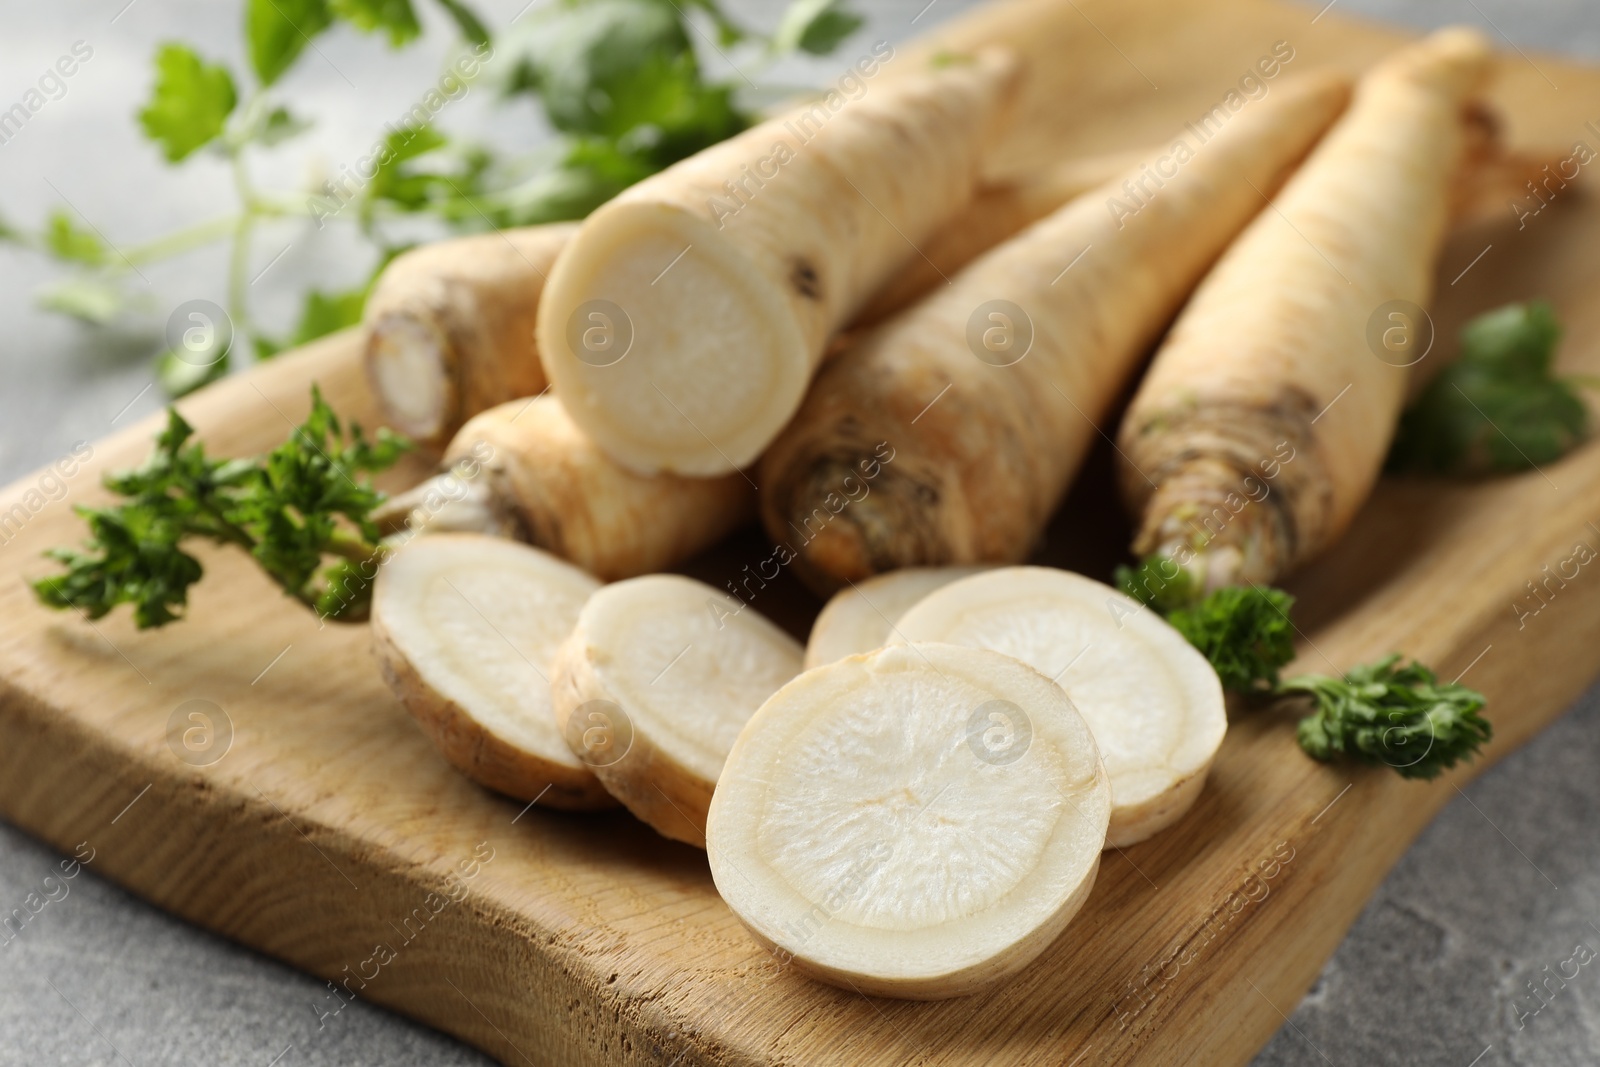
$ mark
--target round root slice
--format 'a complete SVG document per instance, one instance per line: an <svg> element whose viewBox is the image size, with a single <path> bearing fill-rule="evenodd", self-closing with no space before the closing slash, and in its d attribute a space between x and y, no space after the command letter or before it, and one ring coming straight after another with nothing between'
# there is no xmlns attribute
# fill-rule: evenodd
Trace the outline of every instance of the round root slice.
<svg viewBox="0 0 1600 1067"><path fill-rule="evenodd" d="M389 685L449 762L479 784L516 798L571 811L614 807L612 798L563 740L551 711L550 660L575 624L582 606L600 584L585 572L538 549L482 534L448 533L411 540L381 568L374 587L371 622L379 665Z"/></svg>
<svg viewBox="0 0 1600 1067"><path fill-rule="evenodd" d="M552 689L556 718L570 748L631 812L665 836L704 848L707 810L728 752L745 724L764 700L801 670L801 646L772 623L707 584L677 575L650 575L608 585L593 596L579 614L577 625L553 663Z"/></svg>
<svg viewBox="0 0 1600 1067"><path fill-rule="evenodd" d="M1017 658L1059 683L1090 726L1106 766L1113 802L1107 847L1136 844L1176 821L1194 803L1227 728L1221 683L1205 658L1165 621L1113 588L1069 572L1043 567L1008 567L967 578L938 590L905 613L896 625L895 642L942 641L994 650Z"/></svg>
<svg viewBox="0 0 1600 1067"><path fill-rule="evenodd" d="M806 646L804 666L808 669L849 656L874 650L888 644L893 624L913 605L938 588L986 569L980 565L959 567L913 567L887 572L851 585L832 597L815 620Z"/></svg>
<svg viewBox="0 0 1600 1067"><path fill-rule="evenodd" d="M1021 662L996 653L950 645L921 644L888 648L807 671L775 693L748 723L731 752L712 802L707 831L710 866L719 893L758 940L818 978L868 994L923 999L959 996L1023 968L1053 941L1085 901L1095 879L1109 816L1110 794L1092 734L1061 689Z"/></svg>

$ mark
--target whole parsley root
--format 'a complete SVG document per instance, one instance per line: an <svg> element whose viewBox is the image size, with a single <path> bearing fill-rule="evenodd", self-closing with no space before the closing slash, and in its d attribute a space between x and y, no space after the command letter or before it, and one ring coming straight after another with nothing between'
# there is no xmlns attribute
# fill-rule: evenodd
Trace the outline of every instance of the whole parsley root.
<svg viewBox="0 0 1600 1067"><path fill-rule="evenodd" d="M1397 50L1360 78L1351 105L1275 198L1225 252L1176 320L1131 403L1117 438L1125 496L1138 523L1133 552L1183 557L1200 531L1206 530L1205 587L1272 582L1333 544L1348 526L1376 483L1403 403L1415 351L1391 355L1368 340L1369 324L1392 305L1426 305L1447 223L1449 193L1465 156L1465 103L1476 97L1491 68L1491 50L1482 35L1458 26Z"/></svg>
<svg viewBox="0 0 1600 1067"><path fill-rule="evenodd" d="M181 546L196 537L243 548L284 591L323 617L347 622L365 619L370 601L371 573L381 556L380 532L370 513L386 499L363 475L390 467L410 444L382 428L371 442L354 423L347 432L313 385L311 413L284 444L261 457L226 460L208 459L191 426L174 408L150 458L138 469L108 474L103 484L126 501L108 506L75 508L89 525L90 537L83 550L55 548L45 554L65 566L66 572L30 583L40 602L57 609L76 609L97 620L121 604L132 604L137 627L156 628L182 617L190 587L203 576L201 564Z"/></svg>
<svg viewBox="0 0 1600 1067"><path fill-rule="evenodd" d="M1293 657L1292 596L1281 590L1262 586L1227 586L1205 595L1193 574L1166 557L1153 556L1134 567L1119 567L1116 581L1123 591L1159 613L1209 660L1227 690L1248 695L1282 697L1305 694L1314 698L1315 710L1298 724L1297 736L1302 749L1318 760L1350 759L1389 766L1404 777L1428 779L1474 755L1492 736L1491 725L1480 714L1487 701L1481 693L1455 683L1440 685L1431 669L1417 663L1399 667L1399 653L1339 675L1301 675L1279 681L1279 672Z"/></svg>

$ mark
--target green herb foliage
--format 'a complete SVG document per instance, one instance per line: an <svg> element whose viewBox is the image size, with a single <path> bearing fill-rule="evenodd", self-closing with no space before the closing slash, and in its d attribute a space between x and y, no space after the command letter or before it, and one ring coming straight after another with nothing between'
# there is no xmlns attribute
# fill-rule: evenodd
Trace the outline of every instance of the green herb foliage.
<svg viewBox="0 0 1600 1067"><path fill-rule="evenodd" d="M226 310L239 343L202 368L165 351L156 356L157 378L170 395L180 395L223 376L247 352L262 360L291 345L358 321L371 280L335 292L308 292L293 331L258 326L251 313L249 280L264 266L252 240L263 225L352 224L373 246L379 267L406 243L387 232L393 226L428 219L447 233L576 219L644 177L744 129L754 121L753 102L740 100L760 68L788 53L828 54L862 24L841 0L793 0L770 36L737 24L715 0L555 0L516 19L495 38L466 0L433 0L460 37L435 88L418 99L394 100L395 127L361 145L324 186L280 191L258 188L250 167L256 153L288 144L313 124L283 98L283 81L323 35L341 26L381 39L391 48L408 47L425 32L415 0L241 0L245 66L211 61L184 42L165 42L155 52L150 95L137 114L139 126L167 164L180 165L200 155L223 159L231 167L239 204L233 216L202 221L141 244L105 242L96 230L57 210L36 233L0 223L0 240L46 254L71 272L40 290L38 305L102 328L160 308L147 295L140 266L219 241L230 241ZM506 97L530 95L540 102L557 140L531 153L503 154L448 133L428 117L480 79ZM716 49L740 71L731 78L713 78L703 69L696 49L715 32ZM376 173L356 165L376 157Z"/></svg>
<svg viewBox="0 0 1600 1067"><path fill-rule="evenodd" d="M1298 724L1298 738L1303 750L1320 760L1344 757L1392 768L1404 777L1429 779L1471 757L1492 737L1491 724L1480 715L1486 701L1482 694L1456 683L1439 684L1433 671L1417 663L1401 665L1398 653L1373 664L1356 667L1340 678L1313 675L1288 678L1277 688L1281 694L1303 693L1312 697L1316 710Z"/></svg>
<svg viewBox="0 0 1600 1067"><path fill-rule="evenodd" d="M46 555L64 565L66 572L33 582L34 593L49 607L78 610L95 620L122 604L131 604L138 628L160 627L182 616L190 587L202 577L201 565L183 546L197 538L244 548L286 593L324 616L341 620L364 619L370 599L370 581L351 581L351 566L373 567L380 556L380 532L369 515L385 498L365 476L390 466L410 445L384 429L370 442L355 423L346 431L314 386L311 413L284 444L258 459L209 459L189 423L172 408L152 456L139 469L107 475L105 486L125 500L112 506L76 508L89 525L90 538L83 550L54 549Z"/></svg>
<svg viewBox="0 0 1600 1067"><path fill-rule="evenodd" d="M1552 376L1554 354L1562 331L1551 305L1542 301L1507 306L1473 319L1463 330L1460 358L1443 370L1403 415L1388 461L1389 469L1444 474L1479 475L1523 470L1556 460L1589 435L1588 412L1574 388L1576 381Z"/></svg>
<svg viewBox="0 0 1600 1067"><path fill-rule="evenodd" d="M1416 662L1401 668L1398 653L1374 664L1355 667L1343 676L1303 675L1280 681L1278 672L1293 659L1292 596L1279 589L1252 585L1226 587L1204 595L1191 575L1168 558L1153 555L1134 567L1118 567L1117 582L1123 591L1159 613L1209 660L1226 690L1246 695L1280 697L1304 694L1313 697L1316 710L1299 724L1297 736L1302 749L1318 760L1345 758L1386 765L1408 778L1429 778L1473 755L1491 736L1490 725L1480 714L1486 700L1481 694L1458 684L1439 685L1432 671Z"/></svg>

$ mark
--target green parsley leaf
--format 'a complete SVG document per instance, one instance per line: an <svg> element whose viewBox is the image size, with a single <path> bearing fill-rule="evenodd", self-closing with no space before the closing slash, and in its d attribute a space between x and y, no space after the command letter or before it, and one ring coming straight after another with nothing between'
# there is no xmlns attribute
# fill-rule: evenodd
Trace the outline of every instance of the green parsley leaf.
<svg viewBox="0 0 1600 1067"><path fill-rule="evenodd" d="M469 43L476 45L487 45L491 39L490 33L479 17L461 0L437 0L455 22L463 38Z"/></svg>
<svg viewBox="0 0 1600 1067"><path fill-rule="evenodd" d="M369 33L381 30L386 32L391 48L399 48L417 38L422 30L410 0L329 0L331 8L337 16L347 21L362 32Z"/></svg>
<svg viewBox="0 0 1600 1067"><path fill-rule="evenodd" d="M771 48L774 53L781 54L797 50L816 55L828 55L846 38L861 26L864 20L857 14L844 10L842 0L793 0L786 10L772 41Z"/></svg>
<svg viewBox="0 0 1600 1067"><path fill-rule="evenodd" d="M563 133L616 139L650 126L658 167L719 141L743 128L748 121L733 108L729 87L710 85L703 81L689 36L676 9L657 0L595 0L577 6L558 8L502 44L509 54L507 91L538 91L551 124Z"/></svg>
<svg viewBox="0 0 1600 1067"><path fill-rule="evenodd" d="M1295 598L1274 587L1228 586L1211 593L1191 607L1172 610L1166 620L1209 660L1226 689L1242 693L1269 692L1278 682L1279 670L1294 658L1293 628L1288 615Z"/></svg>
<svg viewBox="0 0 1600 1067"><path fill-rule="evenodd" d="M298 135L311 127L311 121L292 114L287 108L280 106L266 112L256 129L252 131L251 137L263 146L271 147Z"/></svg>
<svg viewBox="0 0 1600 1067"><path fill-rule="evenodd" d="M163 390L169 397L178 398L186 395L225 376L229 367L229 358L226 354L210 363L199 365L183 359L173 350L165 350L156 357L155 366L156 377Z"/></svg>
<svg viewBox="0 0 1600 1067"><path fill-rule="evenodd" d="M1298 738L1303 749L1317 759L1328 760L1342 756L1372 764L1389 766L1406 778L1430 779L1462 760L1470 760L1492 736L1492 725L1479 714L1486 703L1484 695L1459 684L1439 684L1434 673L1420 664L1398 665L1401 657L1396 653L1374 664L1355 667L1342 677L1306 676L1287 679L1278 688L1279 693L1302 693L1313 697L1316 710L1298 725Z"/></svg>
<svg viewBox="0 0 1600 1067"><path fill-rule="evenodd" d="M97 234L87 229L80 229L74 224L70 215L58 208L49 215L44 236L45 248L56 258L63 261L80 263L90 266L102 266L107 258L106 249Z"/></svg>
<svg viewBox="0 0 1600 1067"><path fill-rule="evenodd" d="M77 609L95 620L122 604L132 604L138 628L161 626L182 616L190 587L203 576L200 563L180 547L187 539L200 538L244 548L289 595L329 617L350 621L365 616L370 597L371 571L381 557L380 532L370 513L386 498L371 486L365 474L389 467L409 445L384 429L370 442L355 424L346 431L314 386L311 413L284 444L258 459L212 460L193 438L193 428L172 408L153 455L138 469L107 475L105 487L125 499L120 505L77 509L89 524L90 537L83 550L55 549L45 555L65 566L65 572L33 583L34 594L48 607ZM359 583L348 582L353 564L363 577Z"/></svg>
<svg viewBox="0 0 1600 1067"><path fill-rule="evenodd" d="M73 275L49 285L37 293L36 304L43 309L68 315L90 325L97 326L107 325L131 303L126 290L107 278L90 275Z"/></svg>
<svg viewBox="0 0 1600 1067"><path fill-rule="evenodd" d="M1551 372L1561 327L1551 306L1544 301L1502 307L1470 321L1463 331L1460 359L1444 369L1403 415L1387 462L1390 469L1448 474L1477 475L1522 470L1556 460L1589 435L1588 411L1570 381L1555 378Z"/></svg>
<svg viewBox="0 0 1600 1067"><path fill-rule="evenodd" d="M247 0L245 16L247 42L251 65L262 85L269 86L291 67L311 40L328 28L332 21L332 15L325 0Z"/></svg>
<svg viewBox="0 0 1600 1067"><path fill-rule="evenodd" d="M1135 567L1119 566L1115 569L1114 583L1126 594L1164 615L1173 610L1191 605L1198 599L1199 590L1191 573L1166 556L1148 556Z"/></svg>
<svg viewBox="0 0 1600 1067"><path fill-rule="evenodd" d="M331 292L312 289L305 296L300 320L291 343L300 345L359 323L369 291L367 285L350 290Z"/></svg>
<svg viewBox="0 0 1600 1067"><path fill-rule="evenodd" d="M197 54L185 46L168 42L159 48L155 60L157 76L150 101L138 116L146 135L161 145L168 162L179 162L218 136L236 103L236 93L232 76L224 66L205 64Z"/></svg>

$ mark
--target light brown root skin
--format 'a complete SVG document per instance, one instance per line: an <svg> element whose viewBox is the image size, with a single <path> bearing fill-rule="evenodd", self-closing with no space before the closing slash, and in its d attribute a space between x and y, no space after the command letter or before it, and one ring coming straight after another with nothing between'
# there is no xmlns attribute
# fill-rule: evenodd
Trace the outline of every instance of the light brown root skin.
<svg viewBox="0 0 1600 1067"><path fill-rule="evenodd" d="M517 537L571 561L602 579L612 581L667 569L716 542L755 516L755 494L741 472L705 479L638 475L614 462L577 428L553 394L534 399L514 401L481 413L463 427L444 454L443 466L487 487L486 512L513 529Z"/></svg>
<svg viewBox="0 0 1600 1067"><path fill-rule="evenodd" d="M537 801L543 806L572 811L597 811L618 806L597 778L587 771L563 767L501 740L485 729L454 702L439 695L426 684L392 642L379 616L372 618L371 625L375 655L384 678L430 740L450 764L476 783L520 801Z"/></svg>
<svg viewBox="0 0 1600 1067"><path fill-rule="evenodd" d="M1106 198L1127 196L1120 182L1078 199L976 260L928 299L867 334L852 350L824 366L797 415L768 450L761 467L763 521L772 537L795 545L807 573L825 590L895 566L1019 561L1033 548L1121 389L1160 330L1225 246L1262 209L1261 192L1270 192L1335 119L1348 99L1349 83L1341 74L1307 75L1237 116L1132 217L1112 217ZM1032 347L1005 367L982 361L968 342L974 315L998 294L1022 308L1032 324ZM828 534L797 544L797 533L842 484L842 470L859 467L881 441L894 452L866 496L831 521ZM1068 270L1076 255L1092 247L1092 269Z"/></svg>
<svg viewBox="0 0 1600 1067"><path fill-rule="evenodd" d="M704 850L706 818L715 783L698 782L640 733L635 733L628 751L615 763L591 768L608 793L642 821L666 837ZM570 717L589 700L610 700L612 695L600 684L581 632L576 632L562 646L553 661L551 679L553 709L561 732L571 742ZM581 747L573 748L576 755L584 757Z"/></svg>

